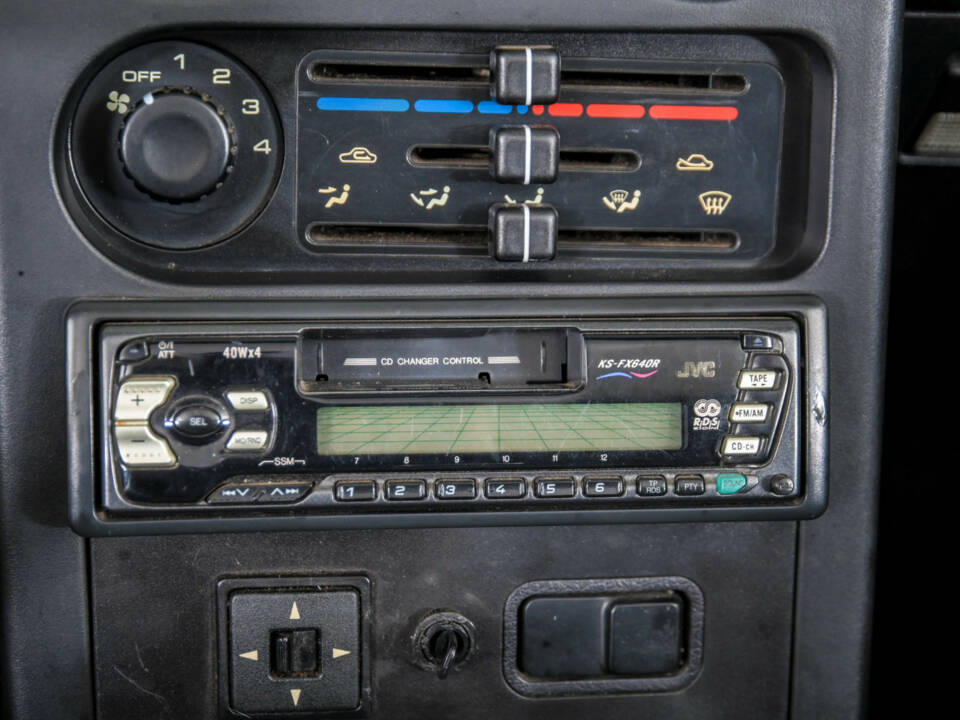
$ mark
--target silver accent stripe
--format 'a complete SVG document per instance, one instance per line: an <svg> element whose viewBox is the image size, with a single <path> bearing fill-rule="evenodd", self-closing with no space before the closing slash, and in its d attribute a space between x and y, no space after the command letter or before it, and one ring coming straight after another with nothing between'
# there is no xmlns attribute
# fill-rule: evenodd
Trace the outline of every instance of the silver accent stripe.
<svg viewBox="0 0 960 720"><path fill-rule="evenodd" d="M519 356L491 356L487 358L487 363L491 365L519 364L521 363Z"/></svg>
<svg viewBox="0 0 960 720"><path fill-rule="evenodd" d="M532 55L532 49L528 47L529 48L525 48L526 62L526 91L525 104L529 107L532 103L532 82L533 78Z"/></svg>
<svg viewBox="0 0 960 720"><path fill-rule="evenodd" d="M530 184L531 176L532 154L532 131L530 127L525 125L524 127L525 135L525 154L524 177L523 184L525 185Z"/></svg>
<svg viewBox="0 0 960 720"><path fill-rule="evenodd" d="M344 366L376 366L377 362L376 358L371 358L354 357L350 358L346 358L343 363Z"/></svg>
<svg viewBox="0 0 960 720"><path fill-rule="evenodd" d="M530 248L530 209L527 205L523 205L522 207L524 215L524 248L522 262L529 262Z"/></svg>

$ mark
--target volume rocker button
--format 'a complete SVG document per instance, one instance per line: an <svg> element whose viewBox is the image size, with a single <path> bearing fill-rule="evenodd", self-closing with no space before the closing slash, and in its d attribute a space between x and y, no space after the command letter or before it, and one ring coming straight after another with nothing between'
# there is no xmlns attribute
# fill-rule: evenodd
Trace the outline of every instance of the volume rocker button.
<svg viewBox="0 0 960 720"><path fill-rule="evenodd" d="M124 465L132 467L147 466L171 466L177 463L177 459L165 440L155 435L147 425L133 425L129 426L119 425L114 428L118 452Z"/></svg>
<svg viewBox="0 0 960 720"><path fill-rule="evenodd" d="M114 410L114 420L119 423L145 423L153 411L165 402L176 383L175 378L167 376L159 377L141 377L133 376L128 378L120 385Z"/></svg>

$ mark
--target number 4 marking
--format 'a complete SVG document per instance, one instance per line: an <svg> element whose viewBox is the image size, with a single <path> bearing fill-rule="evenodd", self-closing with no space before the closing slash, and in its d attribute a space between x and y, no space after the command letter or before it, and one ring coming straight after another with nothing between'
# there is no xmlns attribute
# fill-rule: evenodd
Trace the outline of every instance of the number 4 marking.
<svg viewBox="0 0 960 720"><path fill-rule="evenodd" d="M256 152L260 152L269 155L272 151L269 140L267 139L263 139L253 146L253 150Z"/></svg>

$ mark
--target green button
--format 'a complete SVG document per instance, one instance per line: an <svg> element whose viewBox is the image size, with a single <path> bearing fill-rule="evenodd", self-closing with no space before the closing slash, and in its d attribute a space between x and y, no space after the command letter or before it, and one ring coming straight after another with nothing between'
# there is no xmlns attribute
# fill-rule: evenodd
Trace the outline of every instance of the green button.
<svg viewBox="0 0 960 720"><path fill-rule="evenodd" d="M724 495L735 494L742 490L747 485L747 480L744 475L737 473L726 473L717 475L717 490L719 494Z"/></svg>

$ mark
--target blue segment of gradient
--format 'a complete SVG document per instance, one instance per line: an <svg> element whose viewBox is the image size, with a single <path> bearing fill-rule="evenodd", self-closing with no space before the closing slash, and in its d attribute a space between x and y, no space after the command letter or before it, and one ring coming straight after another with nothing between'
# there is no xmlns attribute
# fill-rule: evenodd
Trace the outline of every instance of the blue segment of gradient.
<svg viewBox="0 0 960 720"><path fill-rule="evenodd" d="M317 106L320 110L333 111L367 111L390 112L405 112L410 108L409 100L392 98L362 98L340 97L322 97L317 99Z"/></svg>
<svg viewBox="0 0 960 720"><path fill-rule="evenodd" d="M614 372L603 375L597 377L596 380L600 380L612 377L625 377L632 380L632 376L624 372Z"/></svg>
<svg viewBox="0 0 960 720"><path fill-rule="evenodd" d="M483 114L508 114L512 112L513 106L509 105L505 105L494 101L482 101L477 104L477 110Z"/></svg>
<svg viewBox="0 0 960 720"><path fill-rule="evenodd" d="M474 108L473 102L466 100L419 99L415 101L414 107L418 112L427 113L449 113L464 114L472 112Z"/></svg>

